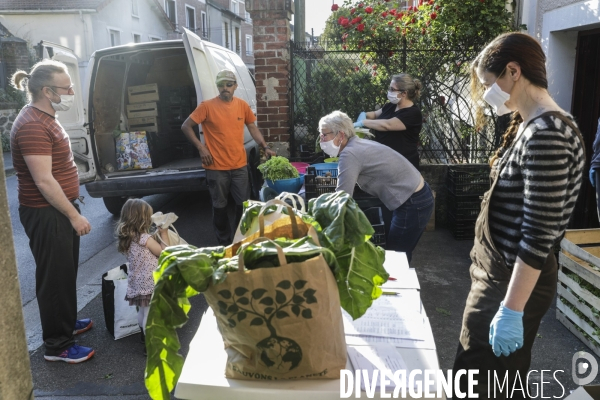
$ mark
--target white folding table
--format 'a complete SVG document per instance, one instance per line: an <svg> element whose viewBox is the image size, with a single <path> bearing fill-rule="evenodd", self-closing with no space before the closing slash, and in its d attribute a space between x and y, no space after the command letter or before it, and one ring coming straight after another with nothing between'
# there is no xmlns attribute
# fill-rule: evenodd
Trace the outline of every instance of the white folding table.
<svg viewBox="0 0 600 400"><path fill-rule="evenodd" d="M242 399L247 400L302 400L306 399L315 400L331 400L340 398L340 379L313 380L263 381L242 380L225 378L224 374L227 357L212 309L209 308L203 317L199 328L190 345L189 351L180 377L175 390L175 397L179 399L194 400ZM427 370L438 370L439 366L436 349L405 348L397 347L397 351L402 355L409 371L414 369ZM396 253L387 251L385 266L390 275L402 276L403 271L408 271L408 264L404 253ZM349 360L345 369L354 370ZM379 389L375 398L379 398ZM367 398L363 392L361 397ZM388 394L393 390L387 389ZM354 392L351 397L355 397Z"/></svg>

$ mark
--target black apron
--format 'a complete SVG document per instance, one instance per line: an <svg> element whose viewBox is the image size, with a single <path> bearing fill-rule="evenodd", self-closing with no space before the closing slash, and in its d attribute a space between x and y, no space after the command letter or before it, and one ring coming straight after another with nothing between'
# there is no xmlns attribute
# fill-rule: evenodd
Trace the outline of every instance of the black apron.
<svg viewBox="0 0 600 400"><path fill-rule="evenodd" d="M549 308L555 296L557 284L557 262L552 250L543 265L542 271L524 310L523 322L524 330L524 346L508 356L496 357L489 342L489 330L491 322L505 297L512 272L506 265L504 259L495 247L490 232L488 215L490 199L498 180L499 173L505 164L498 159L499 167L493 167L490 176L492 183L490 190L484 194L481 206L481 211L476 222L474 246L470 254L472 262L470 269L472 283L465 307L459 343L453 369L454 373L461 369L478 369L476 393L479 393L479 398L527 398L527 375L531 360L531 350L542 318ZM508 371L508 384L502 394L497 386L495 397L493 392L494 370L501 383ZM511 391L518 372L525 394L519 390ZM467 378L463 376L460 383L461 392L467 393ZM490 392L488 395L488 370L490 379ZM516 388L520 388L521 384L517 381ZM505 154L511 153L511 147ZM507 155L501 160L508 160Z"/></svg>

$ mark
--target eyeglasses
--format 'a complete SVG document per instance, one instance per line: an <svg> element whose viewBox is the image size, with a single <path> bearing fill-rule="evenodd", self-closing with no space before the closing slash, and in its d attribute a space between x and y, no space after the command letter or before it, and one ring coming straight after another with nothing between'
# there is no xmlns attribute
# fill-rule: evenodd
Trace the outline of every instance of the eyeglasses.
<svg viewBox="0 0 600 400"><path fill-rule="evenodd" d="M72 91L74 86L72 85L71 85L67 87L53 86L48 86L51 88L62 89L68 91Z"/></svg>
<svg viewBox="0 0 600 400"><path fill-rule="evenodd" d="M405 90L399 89L394 88L390 86L388 89L388 91L393 92L401 92L399 93L405 92Z"/></svg>
<svg viewBox="0 0 600 400"><path fill-rule="evenodd" d="M229 88L232 87L238 83L236 82L230 82L225 84L225 83L222 82L217 84L218 87L223 87L225 86Z"/></svg>
<svg viewBox="0 0 600 400"><path fill-rule="evenodd" d="M329 135L331 135L335 133L333 132L321 132L319 135L321 141L322 141Z"/></svg>

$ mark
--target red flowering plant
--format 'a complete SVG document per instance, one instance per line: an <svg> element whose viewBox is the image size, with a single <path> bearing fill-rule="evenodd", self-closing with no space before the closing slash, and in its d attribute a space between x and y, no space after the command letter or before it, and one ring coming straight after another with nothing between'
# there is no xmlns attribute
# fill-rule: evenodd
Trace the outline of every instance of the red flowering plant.
<svg viewBox="0 0 600 400"><path fill-rule="evenodd" d="M407 8L398 8L399 1L373 0L343 0L328 19L322 39L317 65L312 67L310 85L320 85L308 87L316 93L309 105L318 117L320 110L341 109L353 117L361 111L375 109L387 101L386 92L392 75L404 72L420 80L423 85L419 105L424 117L424 124L421 133L421 144L424 152L431 150L430 159L438 162L452 160L485 160L489 155L484 152L475 156L470 149L474 146L484 148L481 143L497 143L493 137L495 121L486 132L476 132L474 128L469 88L469 64L481 48L499 34L514 29L511 13L506 10L506 0L418 0ZM306 121L300 118L306 127L316 126L318 119L306 111ZM315 80L316 71L329 67L327 79ZM439 159L440 149L462 149L457 154L446 154ZM343 79L352 79L353 85L341 84ZM322 98L324 93L336 95L334 99ZM340 105L340 98L348 99L348 104ZM303 98L310 97L305 93ZM339 88L343 88L342 96Z"/></svg>
<svg viewBox="0 0 600 400"><path fill-rule="evenodd" d="M436 49L471 50L480 48L500 33L512 30L512 14L506 10L506 0L420 0L406 9L397 7L398 3L387 0L363 1L345 0L342 4L335 4L331 7L333 12L328 21L324 36L329 40L333 39L345 45L347 50L369 50L378 51L384 49L397 48L405 37L408 47L422 49Z"/></svg>

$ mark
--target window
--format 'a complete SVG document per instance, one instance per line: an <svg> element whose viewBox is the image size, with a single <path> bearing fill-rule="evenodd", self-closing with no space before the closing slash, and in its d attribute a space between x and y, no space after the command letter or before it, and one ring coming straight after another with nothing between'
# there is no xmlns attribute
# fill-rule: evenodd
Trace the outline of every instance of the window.
<svg viewBox="0 0 600 400"><path fill-rule="evenodd" d="M252 35L247 35L245 36L246 48L246 55L248 56L252 56L253 54L253 48L252 39Z"/></svg>
<svg viewBox="0 0 600 400"><path fill-rule="evenodd" d="M176 4L175 0L165 0L165 11L169 19L173 24L177 24L176 13Z"/></svg>
<svg viewBox="0 0 600 400"><path fill-rule="evenodd" d="M150 42L151 41L161 41L162 39L161 37L155 36L151 36L149 35Z"/></svg>
<svg viewBox="0 0 600 400"><path fill-rule="evenodd" d="M237 0L231 0L231 8L230 8L233 13L237 15L239 13L238 2Z"/></svg>
<svg viewBox="0 0 600 400"><path fill-rule="evenodd" d="M235 38L234 36L235 44L235 52L239 54L241 54L241 48L240 33L240 29L239 27L235 27Z"/></svg>
<svg viewBox="0 0 600 400"><path fill-rule="evenodd" d="M196 12L195 8L186 5L186 26L189 30L194 31L196 30Z"/></svg>
<svg viewBox="0 0 600 400"><path fill-rule="evenodd" d="M138 5L137 0L131 0L132 4L132 16L138 17Z"/></svg>
<svg viewBox="0 0 600 400"><path fill-rule="evenodd" d="M141 35L139 34L134 33L132 34L133 38L133 42L136 43L140 43L141 41Z"/></svg>
<svg viewBox="0 0 600 400"><path fill-rule="evenodd" d="M111 47L118 46L121 44L120 35L120 31L112 29L109 29L110 43L110 45Z"/></svg>
<svg viewBox="0 0 600 400"><path fill-rule="evenodd" d="M207 15L205 12L201 12L201 20L202 36L206 38L208 37L208 32Z"/></svg>
<svg viewBox="0 0 600 400"><path fill-rule="evenodd" d="M229 49L230 49L229 40L229 28L228 23L224 22L223 25L223 46Z"/></svg>

